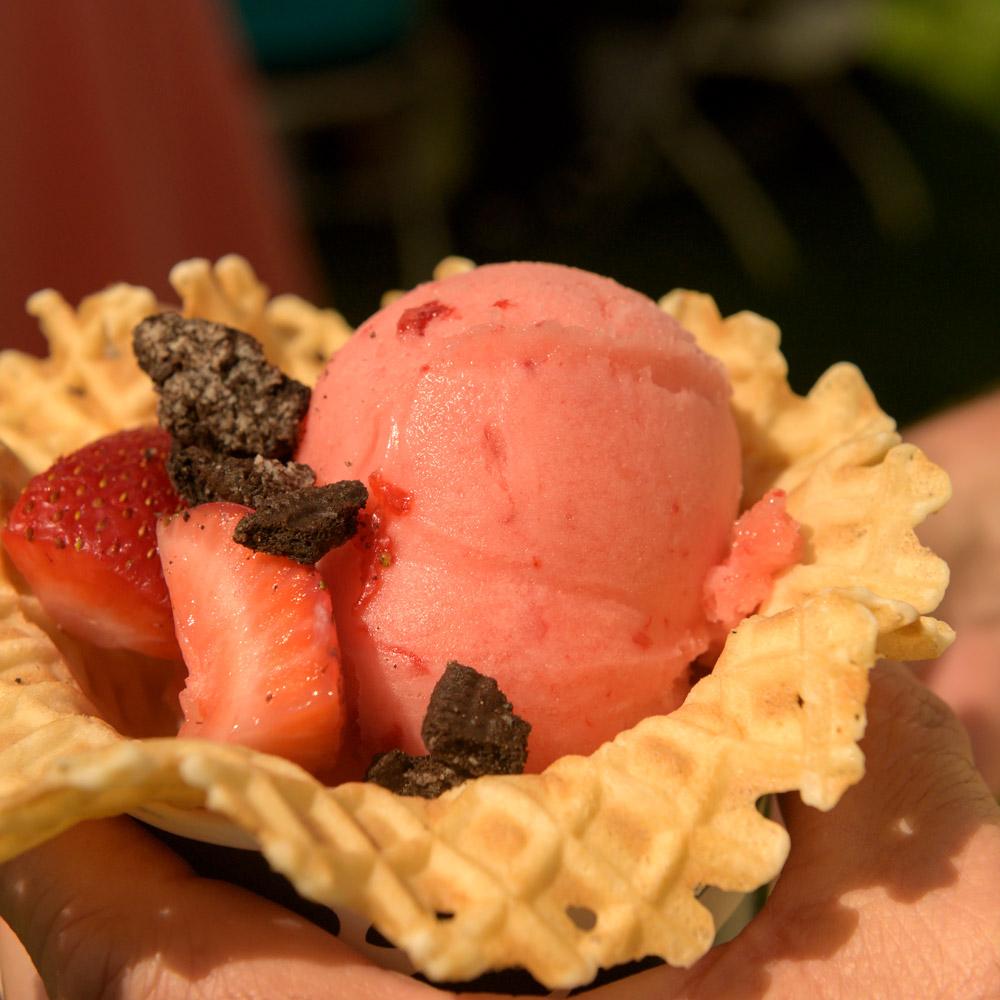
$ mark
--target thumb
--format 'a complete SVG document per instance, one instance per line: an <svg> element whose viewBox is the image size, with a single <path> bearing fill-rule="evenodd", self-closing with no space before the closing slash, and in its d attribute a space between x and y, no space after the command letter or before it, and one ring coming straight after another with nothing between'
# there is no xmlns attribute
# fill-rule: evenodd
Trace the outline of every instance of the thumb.
<svg viewBox="0 0 1000 1000"><path fill-rule="evenodd" d="M792 839L793 850L766 908L731 949L738 959L750 955L767 968L773 995L817 995L978 996L1000 995L1000 811L972 761L967 734L949 709L899 664L882 664L873 671L865 740L866 775L829 814L805 807L797 796L784 796L781 808ZM974 986L975 975L986 977Z"/></svg>
<svg viewBox="0 0 1000 1000"><path fill-rule="evenodd" d="M689 1000L843 996L972 997L1000 996L1000 811L971 761L967 737L950 710L902 667L884 664L873 671L868 732L862 745L867 757L866 775L829 814L804 806L797 796L785 796L781 807L792 839L792 852L764 909L734 941L714 949L690 970L656 968L589 995L596 1000Z"/></svg>
<svg viewBox="0 0 1000 1000"><path fill-rule="evenodd" d="M45 989L30 958L19 940L7 924L0 919L0 996L14 1000L47 1000Z"/></svg>
<svg viewBox="0 0 1000 1000"><path fill-rule="evenodd" d="M58 838L6 863L0 871L0 912L24 943L45 983L50 1000L77 1000L82 997L122 1000L179 1000L193 996L234 1000L265 996L331 1000L364 997L374 1000L418 1000L442 995L412 980L373 967L350 948L315 925L243 889L195 876L182 860L127 818L82 823Z"/></svg>

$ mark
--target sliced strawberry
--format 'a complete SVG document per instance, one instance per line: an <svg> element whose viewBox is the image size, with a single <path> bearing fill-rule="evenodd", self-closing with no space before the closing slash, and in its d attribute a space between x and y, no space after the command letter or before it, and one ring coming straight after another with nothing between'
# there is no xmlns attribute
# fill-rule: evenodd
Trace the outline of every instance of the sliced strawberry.
<svg viewBox="0 0 1000 1000"><path fill-rule="evenodd" d="M130 649L153 657L179 658L167 592L156 548L156 517L179 510L184 505L169 482L164 463L170 448L170 435L159 429L136 429L105 437L60 460L30 481L13 508L3 534L3 545L49 615L65 630L100 647Z"/></svg>
<svg viewBox="0 0 1000 1000"><path fill-rule="evenodd" d="M188 678L180 699L185 719L178 735L233 742L291 759L319 776L329 772L337 757L344 720L339 650L329 594L318 571L287 558L250 550L232 540L235 525L250 509L231 503L205 503L159 523L159 547Z"/></svg>

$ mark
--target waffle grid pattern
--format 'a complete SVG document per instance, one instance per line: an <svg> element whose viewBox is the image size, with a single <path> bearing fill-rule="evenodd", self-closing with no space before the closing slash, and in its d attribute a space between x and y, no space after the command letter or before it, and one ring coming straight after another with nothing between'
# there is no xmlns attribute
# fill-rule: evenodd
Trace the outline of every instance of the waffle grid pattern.
<svg viewBox="0 0 1000 1000"><path fill-rule="evenodd" d="M777 875L789 849L786 832L756 811L760 795L797 789L806 803L828 810L864 772L860 748L870 666L888 649L922 656L947 644L951 630L927 615L939 602L948 575L943 563L916 542L912 527L948 498L946 477L898 437L854 368L838 365L804 398L790 393L774 324L746 313L723 321L709 298L680 291L663 302L730 371L744 448L748 502L775 484L789 491L789 508L807 530L808 556L779 581L763 614L745 620L731 635L715 668L672 715L647 719L589 756L562 758L541 775L481 778L432 801L397 797L375 785L349 784L327 789L292 764L236 747L173 739L127 740L93 714L32 602L10 579L0 580L0 858L25 849L86 818L169 807L195 829L231 830L259 848L310 899L364 913L432 979L468 979L491 969L520 965L552 989L587 983L600 968L652 954L688 966L710 947L715 931L711 915L695 898L704 885L749 892ZM245 263L231 258L212 267L203 261L179 265L171 276L188 309L245 328L279 312L287 328L277 346L306 356L342 330L304 304L270 302ZM72 315L46 323L70 336ZM19 450L6 417L0 431ZM3 474L18 465L4 454ZM2 496L13 493L10 471ZM70 424L65 410L53 425ZM0 364L0 384L12 371Z"/></svg>

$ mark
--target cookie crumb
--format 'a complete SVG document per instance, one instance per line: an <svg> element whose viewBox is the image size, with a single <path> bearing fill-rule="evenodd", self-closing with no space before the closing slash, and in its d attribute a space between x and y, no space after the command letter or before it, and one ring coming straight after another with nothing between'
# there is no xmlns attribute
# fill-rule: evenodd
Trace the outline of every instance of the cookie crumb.
<svg viewBox="0 0 1000 1000"><path fill-rule="evenodd" d="M487 774L515 774L523 772L527 756L527 741L531 726L514 713L513 708L494 679L456 661L450 661L432 693L422 728L422 738L431 755L475 777Z"/></svg>
<svg viewBox="0 0 1000 1000"><path fill-rule="evenodd" d="M365 776L365 780L378 784L400 795L435 798L468 779L468 775L456 771L444 762L428 756L412 756L397 749L376 756Z"/></svg>
<svg viewBox="0 0 1000 1000"><path fill-rule="evenodd" d="M341 545L352 537L356 531L358 514L367 502L368 491L360 481L346 480L319 487L309 487L271 496L262 502L253 513L248 514L238 522L233 537L238 543L255 550L289 557L308 566L314 564L332 548Z"/></svg>
<svg viewBox="0 0 1000 1000"><path fill-rule="evenodd" d="M422 728L422 737L429 752L428 756L413 756L396 749L376 756L365 778L401 795L416 795L430 799L467 780L489 774L518 774L523 772L527 756L527 741L531 725L516 715L494 679L456 661L450 661L432 693Z"/></svg>
<svg viewBox="0 0 1000 1000"><path fill-rule="evenodd" d="M190 504L195 505L208 502L227 501L242 504L256 509L271 497L312 486L315 481L315 474L309 466L292 462L285 463L259 455L252 458L226 455L197 446L182 447L175 441L166 465L172 483L179 494Z"/></svg>
<svg viewBox="0 0 1000 1000"><path fill-rule="evenodd" d="M146 318L133 331L133 347L138 363L153 381L159 393L158 421L183 447L196 446L249 458L259 455L284 461L291 458L297 441L299 426L309 404L310 390L266 361L260 344L250 335L220 324L168 312Z"/></svg>

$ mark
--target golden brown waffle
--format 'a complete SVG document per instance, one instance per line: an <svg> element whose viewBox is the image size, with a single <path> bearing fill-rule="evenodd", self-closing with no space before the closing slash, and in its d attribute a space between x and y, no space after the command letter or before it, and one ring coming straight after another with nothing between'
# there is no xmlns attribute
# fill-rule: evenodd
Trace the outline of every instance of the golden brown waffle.
<svg viewBox="0 0 1000 1000"><path fill-rule="evenodd" d="M721 359L728 369L743 449L745 500L751 503L772 487L788 490L788 510L803 528L807 544L805 557L779 579L760 611L767 615L803 603L809 596L833 588L852 594L875 613L880 625L879 653L897 659L924 659L938 656L954 639L948 624L923 616L938 606L948 582L948 566L919 542L912 528L940 507L951 491L946 475L912 445L902 445L893 421L881 411L858 368L845 362L829 369L805 398L793 394L786 381L787 366L778 348L779 334L775 324L747 312L723 320L710 296L675 290L660 304L697 337L701 348Z"/></svg>
<svg viewBox="0 0 1000 1000"><path fill-rule="evenodd" d="M294 378L313 385L330 355L348 339L351 329L337 311L318 309L294 295L271 298L246 261L237 256L226 256L213 265L199 258L176 265L169 278L180 299L180 306L161 305L150 290L120 283L84 299L75 310L51 288L30 297L27 310L38 319L51 348L48 358L38 359L14 350L0 351L0 383L4 394L0 410L0 437L34 473L47 468L56 458L114 431L156 422L156 398L150 381L136 365L131 344L132 329L145 316L170 308L249 331L260 340L269 359Z"/></svg>
<svg viewBox="0 0 1000 1000"><path fill-rule="evenodd" d="M0 856L11 856L85 818L148 808L190 822L194 836L215 823L238 839L242 830L308 899L363 912L432 979L466 979L490 969L521 965L552 989L587 983L599 968L655 953L680 966L692 963L711 946L715 927L696 895L703 885L748 892L774 878L788 853L787 834L755 809L760 795L795 790L816 808L831 809L845 789L862 777L867 673L879 654L926 656L948 644L950 629L926 616L940 601L948 575L943 563L916 542L912 527L948 498L948 479L915 449L899 444L891 422L878 408L855 368L839 365L804 399L788 389L775 326L748 313L723 321L709 298L680 291L663 301L729 369L742 439L749 500L777 485L789 490L789 508L805 527L807 556L779 580L762 614L745 620L730 636L715 668L672 715L647 719L589 756L561 758L541 775L480 778L431 801L398 797L375 785L352 784L326 789L293 764L237 747L174 739L127 740L92 715L49 633L31 620L32 598L0 579ZM186 305L222 321L252 327L273 312L241 265L196 263L175 268L173 279ZM333 328L305 306L287 313L282 350L308 354Z"/></svg>

